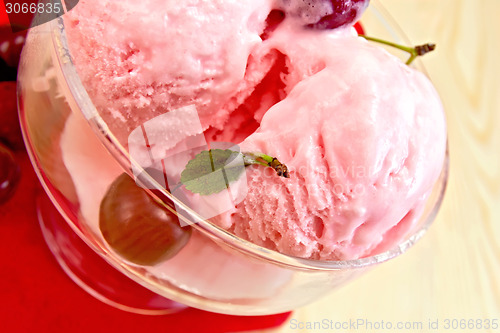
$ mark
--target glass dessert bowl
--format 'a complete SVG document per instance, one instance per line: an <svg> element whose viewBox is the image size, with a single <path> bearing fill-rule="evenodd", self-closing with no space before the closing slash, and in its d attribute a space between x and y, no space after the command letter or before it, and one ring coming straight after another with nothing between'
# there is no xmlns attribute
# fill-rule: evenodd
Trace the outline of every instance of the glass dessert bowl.
<svg viewBox="0 0 500 333"><path fill-rule="evenodd" d="M39 203L42 229L49 246L60 263L73 280L95 296L112 305L137 313L166 313L182 309L184 305L221 313L243 315L260 315L284 312L312 302L334 288L350 281L374 266L402 254L421 238L434 219L443 197L448 173L447 152L438 178L421 210L419 217L397 245L373 255L351 260L326 260L306 259L284 254L250 242L223 229L187 204L186 200L166 190L166 182L172 189L175 182L157 177L140 161L142 157L132 151L134 134L145 130L147 123L118 134L95 106L84 87L75 67L68 46L63 20L56 20L31 30L21 60L19 79L19 105L22 128L32 162L47 193L71 230L55 221L54 214L46 213L47 203ZM167 260L135 261L125 256L113 247L103 234L103 219L111 219L129 209L131 214L145 215L149 204L157 211L168 211L167 215L176 214L182 224L188 224L191 233ZM374 0L361 20L367 31L379 37L397 41L405 40L378 3ZM80 251L74 249L78 240L65 235L69 232L78 235L88 247L111 266L99 266L103 270L86 267ZM142 247L156 241L137 235L139 231L134 228L131 242ZM114 274L113 266L127 282L105 281L110 274ZM137 183L141 187L139 193L125 194L123 189L132 187ZM114 185L116 194L112 203L103 203ZM142 291L140 287L128 287L127 283L140 285L150 291ZM125 206L140 201L135 211ZM154 145L146 140L144 146L149 149ZM162 131L170 131L167 125Z"/></svg>

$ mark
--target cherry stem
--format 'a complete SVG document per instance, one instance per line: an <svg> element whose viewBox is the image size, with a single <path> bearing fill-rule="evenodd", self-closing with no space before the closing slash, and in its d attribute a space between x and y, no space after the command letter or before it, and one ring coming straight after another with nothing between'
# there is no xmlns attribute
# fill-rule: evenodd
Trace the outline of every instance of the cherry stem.
<svg viewBox="0 0 500 333"><path fill-rule="evenodd" d="M406 62L407 65L409 65L419 56L423 56L423 55L432 51L435 49L436 45L432 43L428 43L412 47L410 47L380 39L379 38L371 37L361 34L359 36L364 38L367 40L379 43L393 47L409 53L411 55Z"/></svg>
<svg viewBox="0 0 500 333"><path fill-rule="evenodd" d="M279 161L277 158L261 153L243 153L244 162L246 166L247 165L257 164L270 167L274 169L278 175L285 178L290 178L287 166Z"/></svg>
<svg viewBox="0 0 500 333"><path fill-rule="evenodd" d="M259 153L242 153L245 165L252 165L256 164L265 166L269 166L268 163L272 161L272 157L268 155Z"/></svg>

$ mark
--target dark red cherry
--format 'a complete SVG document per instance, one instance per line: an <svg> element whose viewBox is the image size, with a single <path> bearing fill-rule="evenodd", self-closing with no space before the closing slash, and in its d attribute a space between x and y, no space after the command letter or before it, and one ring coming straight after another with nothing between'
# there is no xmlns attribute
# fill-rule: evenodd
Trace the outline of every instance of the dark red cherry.
<svg viewBox="0 0 500 333"><path fill-rule="evenodd" d="M4 59L0 57L0 82L5 81L16 81L17 79L17 69L16 67L12 67L7 64Z"/></svg>
<svg viewBox="0 0 500 333"><path fill-rule="evenodd" d="M20 178L20 168L17 162L13 153L7 147L0 143L0 204L4 203L11 198L15 191L19 182Z"/></svg>
<svg viewBox="0 0 500 333"><path fill-rule="evenodd" d="M100 210L100 229L104 238L111 248L128 261L141 265L153 265L169 259L177 254L187 243L191 234L191 226L180 227L178 216L158 203L142 188L140 188L128 174L124 173L113 182L101 203Z"/></svg>
<svg viewBox="0 0 500 333"><path fill-rule="evenodd" d="M321 18L318 22L308 25L309 27L317 29L333 29L350 24L354 24L365 10L368 6L370 0L327 0L332 3L333 13L325 16Z"/></svg>
<svg viewBox="0 0 500 333"><path fill-rule="evenodd" d="M24 31L13 33L10 26L4 25L0 27L0 58L4 61L7 66L12 68L17 69L22 48L23 48L26 36L27 30Z"/></svg>
<svg viewBox="0 0 500 333"><path fill-rule="evenodd" d="M315 29L333 29L348 25L352 25L358 20L369 4L369 0L280 0L280 6L286 13L299 18L305 26Z"/></svg>
<svg viewBox="0 0 500 333"><path fill-rule="evenodd" d="M19 150L24 148L24 145L20 127L17 109L16 82L6 81L8 82L0 82L0 142L2 142L14 150Z"/></svg>

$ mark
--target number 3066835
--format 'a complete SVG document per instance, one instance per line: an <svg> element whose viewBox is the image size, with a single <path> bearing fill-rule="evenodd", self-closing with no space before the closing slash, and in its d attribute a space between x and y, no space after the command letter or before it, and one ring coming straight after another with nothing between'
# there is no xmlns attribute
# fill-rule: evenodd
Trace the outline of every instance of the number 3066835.
<svg viewBox="0 0 500 333"><path fill-rule="evenodd" d="M7 14L29 14L27 13L33 14L37 13L41 14L43 13L50 14L55 13L53 14L58 14L62 13L63 9L61 3L55 2L57 3L46 2L48 3L18 3L6 2L5 5Z"/></svg>

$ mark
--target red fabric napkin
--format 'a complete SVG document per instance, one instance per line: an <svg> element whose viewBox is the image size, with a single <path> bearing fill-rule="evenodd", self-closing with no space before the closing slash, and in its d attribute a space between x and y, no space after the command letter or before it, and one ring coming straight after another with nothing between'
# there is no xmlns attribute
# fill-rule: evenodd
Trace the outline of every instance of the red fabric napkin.
<svg viewBox="0 0 500 333"><path fill-rule="evenodd" d="M154 316L137 315L118 310L97 300L78 287L61 269L45 243L38 224L35 208L35 197L42 189L25 152L18 152L17 157L22 169L21 181L14 197L0 207L0 252L2 256L0 273L0 332L100 332L108 329L114 332L236 332L269 328L279 326L289 317L290 313L267 316L242 317L216 314L190 308L174 315Z"/></svg>
<svg viewBox="0 0 500 333"><path fill-rule="evenodd" d="M7 15L5 6L4 1L0 1L0 25L8 24L9 22L8 15Z"/></svg>

